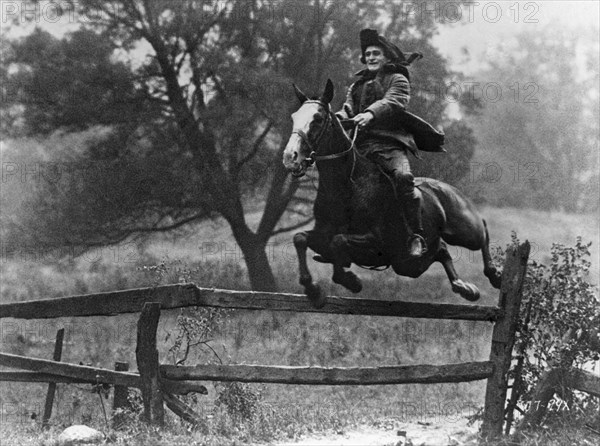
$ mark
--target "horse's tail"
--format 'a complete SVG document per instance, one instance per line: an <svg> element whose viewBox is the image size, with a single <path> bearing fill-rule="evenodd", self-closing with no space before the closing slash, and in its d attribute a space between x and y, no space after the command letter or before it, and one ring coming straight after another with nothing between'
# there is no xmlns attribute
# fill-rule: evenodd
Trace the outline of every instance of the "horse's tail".
<svg viewBox="0 0 600 446"><path fill-rule="evenodd" d="M488 228L486 220L482 216L483 227L484 225L485 237L485 245L489 247L489 241L490 241Z"/></svg>

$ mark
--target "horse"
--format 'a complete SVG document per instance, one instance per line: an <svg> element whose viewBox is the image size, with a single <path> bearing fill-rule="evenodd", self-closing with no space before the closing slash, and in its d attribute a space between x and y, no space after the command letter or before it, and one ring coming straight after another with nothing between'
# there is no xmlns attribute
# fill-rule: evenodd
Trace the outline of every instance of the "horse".
<svg viewBox="0 0 600 446"><path fill-rule="evenodd" d="M322 307L327 301L318 285L314 283L307 265L307 247L317 253L316 259L333 265L332 281L355 293L362 291L362 283L354 273L346 270L352 263L373 269L391 267L396 274L413 278L419 277L435 262L441 263L448 277L453 292L470 301L478 301L481 292L475 285L460 279L456 272L447 244L463 247L473 251L481 250L484 264L484 273L493 287L500 288L501 275L491 262L487 224L470 200L454 187L440 181L424 177L415 179L416 188L421 195L424 236L427 250L419 258L409 258L407 245L408 229L400 203L396 200L392 183L374 163L362 156L356 148L354 139L347 134L340 120L329 108L334 94L333 83L328 79L323 95L311 100L294 85L294 89L301 106L292 116L293 128L283 154L284 167L296 178L302 177L314 162L318 171L317 193L313 209L315 221L313 230L296 233L293 240L299 263L300 283L314 306Z"/></svg>

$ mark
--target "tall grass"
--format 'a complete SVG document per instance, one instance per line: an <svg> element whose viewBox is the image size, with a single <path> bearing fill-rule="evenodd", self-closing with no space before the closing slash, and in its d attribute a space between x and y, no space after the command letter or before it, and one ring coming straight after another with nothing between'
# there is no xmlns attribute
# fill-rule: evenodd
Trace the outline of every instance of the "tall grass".
<svg viewBox="0 0 600 446"><path fill-rule="evenodd" d="M214 333L210 345L224 363L341 366L366 366L427 363L440 364L488 359L492 324L480 322L449 321L350 316L242 311L230 311ZM207 443L221 444L289 438L325 430L338 432L360 424L379 425L385 419L398 426L410 419L432 418L451 422L459 413L474 414L483 403L484 382L454 384L355 387L351 386L319 386L245 385L239 392L260 396L252 417L244 419L229 411L222 402L225 389L222 384L208 385L209 394L191 402L207 421L199 431ZM81 294L154 285L157 275L143 266L166 264L168 271L161 279L163 283L191 280L201 286L235 289L249 289L244 263L227 230L212 223L200 227L187 237L175 241L159 238L135 252L135 256L114 256L115 250L105 251L104 255L47 262L30 259L2 259L2 302L7 302ZM1 351L46 358L51 357L56 329L64 325L67 329L63 361L112 368L115 361L127 361L134 367L136 315L47 321L2 321ZM598 234L583 218L559 214L547 214L486 209L493 242L503 246L510 241L510 230L515 229L522 239L529 238L537 248L534 252L542 261L553 241L572 243L576 234L597 242ZM357 271L364 283L363 297L461 303L451 292L442 268L435 265L421 278L415 280L399 277L390 272ZM2 383L0 387L4 434L19 432L24 443L30 434L37 433L46 385ZM59 385L52 432L73 423L85 423L101 428L105 427L98 394L90 392L90 386ZM273 268L282 292L300 292L295 255L290 246L291 235L278 236L269 247ZM483 292L482 304L495 304L498 295L483 276L480 254L470 255L464 250L455 250L456 267L462 277L477 284ZM159 325L158 338L161 362L171 362L168 352L174 339L179 311L164 311ZM329 295L348 295L347 291L329 281L329 266L310 262L311 270ZM216 355L208 348L197 348L188 359L189 364L214 361ZM190 435L185 425L171 418L173 445L178 435ZM153 434L139 426L130 428L140 439ZM205 249L208 242L223 242L222 249ZM541 220L548 231L539 231Z"/></svg>

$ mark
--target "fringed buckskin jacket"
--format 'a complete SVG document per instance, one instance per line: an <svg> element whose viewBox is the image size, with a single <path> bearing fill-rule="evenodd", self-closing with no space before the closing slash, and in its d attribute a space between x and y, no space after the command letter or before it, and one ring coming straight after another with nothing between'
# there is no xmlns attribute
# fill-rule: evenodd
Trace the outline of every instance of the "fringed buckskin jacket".
<svg viewBox="0 0 600 446"><path fill-rule="evenodd" d="M361 77L349 87L345 103L341 110L336 113L340 119L350 119L360 113L370 111L374 116L372 124L362 132L365 139L370 137L395 140L402 146L418 156L418 150L433 152L446 152L442 147L444 143L444 133L437 130L424 120L406 110L410 97L409 71L403 65L388 63L375 74L365 69L355 74Z"/></svg>

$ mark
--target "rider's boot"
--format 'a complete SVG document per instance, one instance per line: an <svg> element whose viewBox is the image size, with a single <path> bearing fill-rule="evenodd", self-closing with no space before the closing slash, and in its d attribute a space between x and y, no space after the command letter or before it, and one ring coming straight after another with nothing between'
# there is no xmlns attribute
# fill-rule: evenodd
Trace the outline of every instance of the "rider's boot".
<svg viewBox="0 0 600 446"><path fill-rule="evenodd" d="M403 202L407 224L408 224L410 235L407 244L408 252L410 257L415 258L421 257L427 250L426 242L423 236L424 230L423 232L421 209L421 195L415 189L410 195L403 197Z"/></svg>

